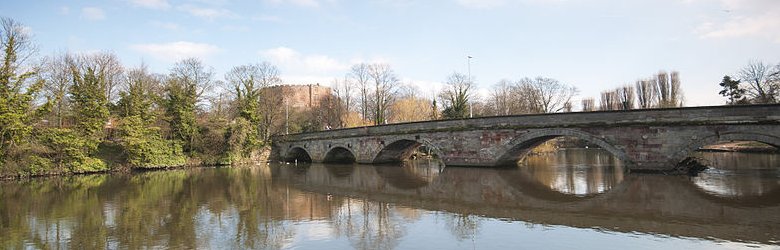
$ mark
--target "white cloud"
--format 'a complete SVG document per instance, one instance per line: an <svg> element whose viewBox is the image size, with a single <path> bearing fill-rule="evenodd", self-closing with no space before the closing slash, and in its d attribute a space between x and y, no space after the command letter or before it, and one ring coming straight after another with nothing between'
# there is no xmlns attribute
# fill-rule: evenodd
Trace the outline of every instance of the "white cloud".
<svg viewBox="0 0 780 250"><path fill-rule="evenodd" d="M752 1L748 5L744 1L730 0L720 0L720 6L723 10L723 14L728 16L719 20L711 20L703 23L695 30L700 37L712 39L746 37L764 37L776 43L780 43L780 14L780 1L772 0L762 0Z"/></svg>
<svg viewBox="0 0 780 250"><path fill-rule="evenodd" d="M163 43L154 44L154 43L132 45L131 48L138 51L158 59L162 61L171 62L190 57L202 58L207 58L223 50L214 45L203 43L196 43L184 41L177 41L179 42Z"/></svg>
<svg viewBox="0 0 780 250"><path fill-rule="evenodd" d="M137 6L143 7L145 8L162 10L169 9L171 6L168 2L167 0L130 0L131 3Z"/></svg>
<svg viewBox="0 0 780 250"><path fill-rule="evenodd" d="M81 15L81 17L86 19L89 20L101 20L105 19L105 13L101 8L93 7L84 7L86 8L82 8Z"/></svg>
<svg viewBox="0 0 780 250"><path fill-rule="evenodd" d="M293 49L285 47L276 48L265 50L259 52L260 55L276 65L284 72L291 72L292 74L311 75L331 74L336 72L341 73L349 68L351 65L345 62L341 62L333 58L323 55L304 55Z"/></svg>
<svg viewBox="0 0 780 250"><path fill-rule="evenodd" d="M62 6L61 8L60 6L60 14L63 15L69 15L70 13L70 8L66 6Z"/></svg>
<svg viewBox="0 0 780 250"><path fill-rule="evenodd" d="M186 5L177 6L178 10L186 12L194 16L207 19L212 20L219 18L234 18L238 17L238 15L229 10L220 8L210 8L198 7L193 5L185 4Z"/></svg>

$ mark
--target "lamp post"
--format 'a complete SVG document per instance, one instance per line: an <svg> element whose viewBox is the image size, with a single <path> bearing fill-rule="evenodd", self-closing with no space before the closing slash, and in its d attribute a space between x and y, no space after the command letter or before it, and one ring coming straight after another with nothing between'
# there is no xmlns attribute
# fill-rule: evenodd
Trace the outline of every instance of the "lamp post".
<svg viewBox="0 0 780 250"><path fill-rule="evenodd" d="M285 100L285 133L286 135L289 134L289 107L288 100Z"/></svg>
<svg viewBox="0 0 780 250"><path fill-rule="evenodd" d="M470 62L473 57L471 56L467 56L468 74L468 80L469 84L473 84L471 74L471 64ZM469 100L469 118L473 118L473 101L471 100Z"/></svg>

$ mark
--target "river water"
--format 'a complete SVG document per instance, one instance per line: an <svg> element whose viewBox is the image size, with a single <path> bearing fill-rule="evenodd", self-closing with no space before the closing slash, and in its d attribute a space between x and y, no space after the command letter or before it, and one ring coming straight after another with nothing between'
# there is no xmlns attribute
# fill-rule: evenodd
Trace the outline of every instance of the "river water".
<svg viewBox="0 0 780 250"><path fill-rule="evenodd" d="M617 160L606 152L591 150L564 150L554 154L528 157L517 169L446 168L436 161L420 160L401 166L345 165L299 165L275 164L233 168L203 168L118 175L96 175L0 182L0 249L106 248L111 249L166 248L190 249L573 249L689 249L780 248L780 160L775 154L701 153L701 157L710 160L715 166L696 177L628 174Z"/></svg>

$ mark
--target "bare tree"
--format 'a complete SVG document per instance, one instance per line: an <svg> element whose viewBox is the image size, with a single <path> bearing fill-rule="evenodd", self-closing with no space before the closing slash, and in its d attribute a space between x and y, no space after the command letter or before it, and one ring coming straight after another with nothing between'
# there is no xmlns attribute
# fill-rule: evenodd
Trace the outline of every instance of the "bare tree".
<svg viewBox="0 0 780 250"><path fill-rule="evenodd" d="M625 85L625 86L619 88L615 90L617 94L618 104L619 102L620 108L620 109L625 110L627 110L634 109L635 95L634 87L633 87L629 85Z"/></svg>
<svg viewBox="0 0 780 250"><path fill-rule="evenodd" d="M600 106L600 110L605 111L616 110L620 109L620 104L618 99L618 95L616 91L605 91L601 93Z"/></svg>
<svg viewBox="0 0 780 250"><path fill-rule="evenodd" d="M512 82L506 79L503 79L496 83L493 87L490 98L492 101L495 116L496 115L510 115L510 110L512 99Z"/></svg>
<svg viewBox="0 0 780 250"><path fill-rule="evenodd" d="M186 86L194 87L196 91L196 95L200 102L200 100L204 93L212 89L215 84L213 77L214 73L213 69L204 65L202 61L196 58L187 58L176 62L171 70L170 77L180 82Z"/></svg>
<svg viewBox="0 0 780 250"><path fill-rule="evenodd" d="M771 65L758 61L752 61L740 70L739 75L740 80L745 84L746 95L750 98L753 103L776 103L780 96L780 64L773 67Z"/></svg>
<svg viewBox="0 0 780 250"><path fill-rule="evenodd" d="M559 112L563 110L565 106L564 104L571 101L571 98L576 95L577 89L573 86L559 82L559 81L551 78L541 77L534 78L536 79L525 78L520 81L522 82L529 83L533 88L538 96L534 100L542 113L550 113Z"/></svg>
<svg viewBox="0 0 780 250"><path fill-rule="evenodd" d="M586 99L582 99L582 111L587 112L591 112L595 110L595 100L592 98L584 98Z"/></svg>
<svg viewBox="0 0 780 250"><path fill-rule="evenodd" d="M352 66L349 74L350 78L354 80L354 84L358 89L360 95L359 98L359 102L361 115L364 119L368 119L370 107L369 102L369 96L371 93L371 88L369 82L371 78L369 72L369 65L365 63L360 63Z"/></svg>
<svg viewBox="0 0 780 250"><path fill-rule="evenodd" d="M466 75L455 72L449 76L445 87L439 95L440 98L444 107L442 114L443 118L467 118L469 115L469 102L472 94L473 82Z"/></svg>
<svg viewBox="0 0 780 250"><path fill-rule="evenodd" d="M29 59L38 52L38 48L33 42L29 33L22 24L10 18L2 17L0 20L0 47L9 51L2 51L7 58L3 58L4 63L1 67L3 76L9 75L13 72L18 72L23 65L26 65L28 59Z"/></svg>
<svg viewBox="0 0 780 250"><path fill-rule="evenodd" d="M119 59L114 53L108 52L97 52L99 53L88 54L84 60L88 67L92 67L96 73L106 84L105 94L110 103L117 100L117 91L122 87L118 85L123 84L122 77L124 69Z"/></svg>
<svg viewBox="0 0 780 250"><path fill-rule="evenodd" d="M675 71L672 72L671 75L664 71L660 71L656 76L656 87L658 95L657 96L658 100L657 103L659 108L663 108L678 107L682 106L682 94L680 88L679 73Z"/></svg>
<svg viewBox="0 0 780 250"><path fill-rule="evenodd" d="M260 98L260 90L262 89L281 82L278 76L278 71L275 66L267 62L257 64L253 64L237 66L231 69L225 76L226 81L230 84L232 94L235 96L235 105L237 109L237 115L246 119L255 126L260 122L261 116L265 115L266 101Z"/></svg>
<svg viewBox="0 0 780 250"><path fill-rule="evenodd" d="M40 77L45 80L44 91L46 97L53 101L53 108L50 119L56 120L56 126L62 128L65 124L65 118L68 107L68 100L67 95L73 79L72 73L68 66L68 62L73 60L71 54L63 53L63 54L45 57L42 62Z"/></svg>
<svg viewBox="0 0 780 250"><path fill-rule="evenodd" d="M655 107L657 93L655 85L655 79L645 79L643 80L638 80L636 83L636 92L638 103L639 108L646 109Z"/></svg>
<svg viewBox="0 0 780 250"><path fill-rule="evenodd" d="M388 64L371 64L368 68L368 73L374 84L374 93L372 101L373 109L372 116L373 114L373 121L375 125L382 124L387 122L387 109L394 99L397 91L396 87L399 81L395 73Z"/></svg>
<svg viewBox="0 0 780 250"><path fill-rule="evenodd" d="M338 117L338 124L332 124L331 127L343 127L347 124L345 120L350 112L350 108L352 96L352 84L348 77L346 77L342 80L335 77L331 83L333 93L337 101L329 99L325 99L322 101L327 101L329 106L338 105L334 107L331 107L335 113L334 116Z"/></svg>

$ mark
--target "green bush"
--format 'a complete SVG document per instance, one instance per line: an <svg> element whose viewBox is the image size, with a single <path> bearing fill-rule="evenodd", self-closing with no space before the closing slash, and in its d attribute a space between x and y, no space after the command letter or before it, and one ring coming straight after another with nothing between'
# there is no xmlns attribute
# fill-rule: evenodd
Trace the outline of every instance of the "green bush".
<svg viewBox="0 0 780 250"><path fill-rule="evenodd" d="M109 169L106 163L102 160L91 156L91 153L96 151L99 142L81 136L69 129L51 128L43 130L39 137L41 142L50 149L49 157L53 160L54 165L58 166L66 172L77 173L83 173L104 171Z"/></svg>
<svg viewBox="0 0 780 250"><path fill-rule="evenodd" d="M145 126L143 121L140 116L130 116L122 119L119 131L120 132L121 144L128 155L127 162L134 167L143 168L151 168L180 166L186 164L186 159L182 151L182 144L179 142L163 140L160 135L159 128Z"/></svg>

